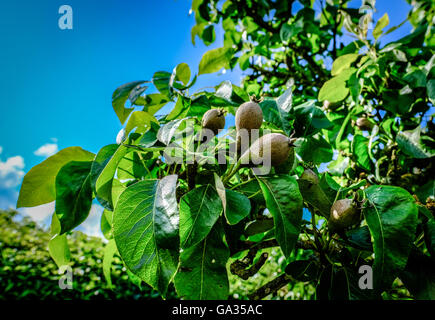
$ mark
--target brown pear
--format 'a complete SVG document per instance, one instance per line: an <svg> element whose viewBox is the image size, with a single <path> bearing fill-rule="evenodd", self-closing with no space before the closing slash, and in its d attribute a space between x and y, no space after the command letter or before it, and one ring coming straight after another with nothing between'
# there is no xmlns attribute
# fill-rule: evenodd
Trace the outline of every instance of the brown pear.
<svg viewBox="0 0 435 320"><path fill-rule="evenodd" d="M203 116L202 121L202 127L206 129L212 130L215 135L217 135L219 131L225 127L225 113L223 110L219 109L211 109L206 112Z"/></svg>
<svg viewBox="0 0 435 320"><path fill-rule="evenodd" d="M328 221L329 226L334 230L340 230L352 226L360 221L360 210L357 209L352 199L342 199L336 201L332 206L330 212L330 217Z"/></svg>
<svg viewBox="0 0 435 320"><path fill-rule="evenodd" d="M285 163L289 156L290 152L293 147L291 140L286 136L282 134L278 133L270 133L263 136L256 140L246 152L241 157L242 161L247 161L249 158L254 164L258 164L262 163L262 159L265 159L270 156L270 162L272 166L277 166L281 164ZM268 155L269 151L271 153Z"/></svg>
<svg viewBox="0 0 435 320"><path fill-rule="evenodd" d="M252 101L246 102L239 106L236 112L235 118L236 130L245 129L247 130L258 129L261 127L263 120L263 114L261 108L258 103Z"/></svg>

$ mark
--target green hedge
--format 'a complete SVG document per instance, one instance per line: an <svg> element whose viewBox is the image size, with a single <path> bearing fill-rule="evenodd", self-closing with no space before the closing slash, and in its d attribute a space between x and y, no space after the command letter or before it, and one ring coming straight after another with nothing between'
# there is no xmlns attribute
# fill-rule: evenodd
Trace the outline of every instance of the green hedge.
<svg viewBox="0 0 435 320"><path fill-rule="evenodd" d="M104 245L101 239L88 236L80 232L73 232L68 237L69 246L71 251L71 258L70 265L73 271L73 289L60 290L58 268L49 255L47 245L50 237L48 232L37 225L27 217L22 216L15 211L0 211L0 300L11 299L54 299L58 300L81 299L89 300L98 299L129 299L140 300L161 299L157 293L144 283L139 284L131 281L119 257L115 257L112 266L112 276L113 290L109 289L104 277L102 268L103 252ZM175 298L174 290L170 290L169 298Z"/></svg>

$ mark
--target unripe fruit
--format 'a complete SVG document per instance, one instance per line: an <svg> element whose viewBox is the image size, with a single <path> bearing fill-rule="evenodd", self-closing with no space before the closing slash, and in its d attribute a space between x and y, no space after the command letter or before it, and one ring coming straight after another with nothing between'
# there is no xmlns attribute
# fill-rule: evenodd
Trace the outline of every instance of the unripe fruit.
<svg viewBox="0 0 435 320"><path fill-rule="evenodd" d="M352 226L360 221L360 212L355 206L352 199L342 199L336 201L332 206L330 212L330 217L328 222L331 229L336 230L340 230Z"/></svg>
<svg viewBox="0 0 435 320"><path fill-rule="evenodd" d="M270 156L270 161L272 166L276 166L284 163L288 158L291 150L293 146L291 139L284 135L279 133L270 133L263 136L256 140L246 152L242 155L241 160L246 161L249 156L253 163L260 164L262 160ZM270 155L265 154L270 151Z"/></svg>
<svg viewBox="0 0 435 320"><path fill-rule="evenodd" d="M312 184L319 184L319 179L316 173L312 171L313 170L306 168L308 169L305 169L300 178L300 179L308 181Z"/></svg>
<svg viewBox="0 0 435 320"><path fill-rule="evenodd" d="M252 101L246 102L239 106L236 112L235 118L236 130L238 131L241 129L248 129L246 130L258 129L261 127L263 120L263 114L261 108L258 103Z"/></svg>
<svg viewBox="0 0 435 320"><path fill-rule="evenodd" d="M202 121L202 127L206 129L212 130L215 135L217 135L219 130L224 128L225 126L225 113L223 110L219 109L211 109L206 112L203 116Z"/></svg>
<svg viewBox="0 0 435 320"><path fill-rule="evenodd" d="M374 125L373 124L371 121L364 117L361 117L356 120L356 125L360 130L365 131L371 131Z"/></svg>

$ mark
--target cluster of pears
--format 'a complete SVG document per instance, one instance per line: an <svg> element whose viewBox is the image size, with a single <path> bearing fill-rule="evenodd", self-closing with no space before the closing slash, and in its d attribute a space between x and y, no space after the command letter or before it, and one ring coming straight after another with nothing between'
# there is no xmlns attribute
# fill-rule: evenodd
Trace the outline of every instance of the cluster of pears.
<svg viewBox="0 0 435 320"><path fill-rule="evenodd" d="M286 162L290 154L293 150L292 140L288 137L280 133L268 133L255 140L250 147L241 155L241 159L251 159L256 163L263 158L265 150L270 151L271 166L278 166ZM259 104L255 101L250 101L244 103L239 106L236 112L235 119L236 130L237 134L236 141L237 150L240 151L241 140L241 131L246 130L249 138L253 130L259 130L263 122L263 113ZM211 130L217 135L219 129L223 129L225 125L225 114L223 110L217 109L211 109L206 112L202 119L202 127Z"/></svg>

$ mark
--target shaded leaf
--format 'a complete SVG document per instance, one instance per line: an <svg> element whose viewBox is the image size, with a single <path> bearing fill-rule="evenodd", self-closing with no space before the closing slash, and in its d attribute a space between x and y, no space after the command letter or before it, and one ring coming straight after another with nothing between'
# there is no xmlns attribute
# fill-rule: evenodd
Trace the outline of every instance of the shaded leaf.
<svg viewBox="0 0 435 320"><path fill-rule="evenodd" d="M165 296L169 282L176 271L178 262L179 242L178 228L179 222L178 209L175 194L177 179L177 175L171 175L159 180L143 180L128 187L120 196L114 212L113 227L114 236L119 253L130 271Z"/></svg>
<svg viewBox="0 0 435 320"><path fill-rule="evenodd" d="M299 191L298 185L296 179L288 175L274 176L276 177L259 178L260 186L263 192L267 207L273 217L275 226L275 232L276 238L285 256L289 257L293 249L299 235L302 216L302 196Z"/></svg>
<svg viewBox="0 0 435 320"><path fill-rule="evenodd" d="M193 246L203 240L209 233L221 214L223 210L222 202L217 192L211 185L208 184L194 189L183 196L180 200L180 240L181 248L185 249Z"/></svg>
<svg viewBox="0 0 435 320"><path fill-rule="evenodd" d="M92 162L71 161L61 168L56 178L56 201L55 206L56 214L59 219L61 228L60 234L70 231L83 222L87 217L91 208L92 202L92 191L90 179L90 173Z"/></svg>

